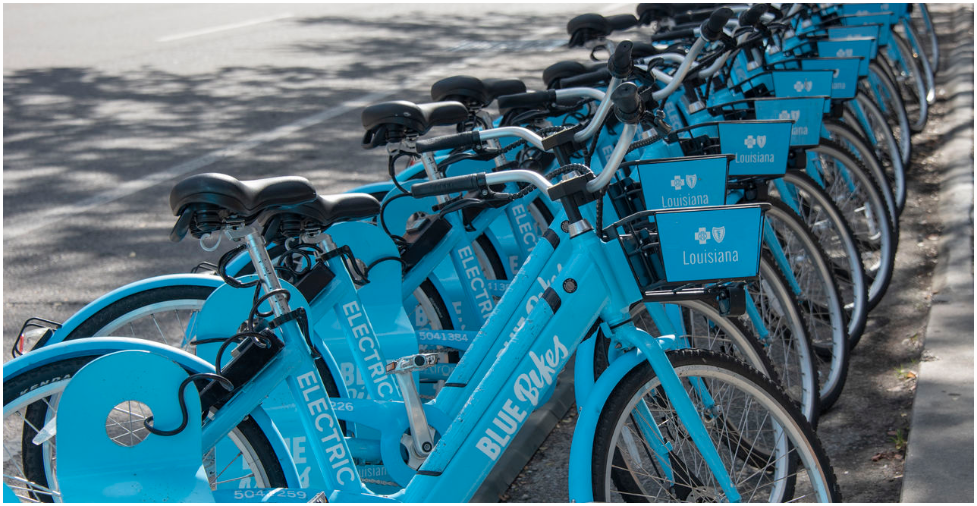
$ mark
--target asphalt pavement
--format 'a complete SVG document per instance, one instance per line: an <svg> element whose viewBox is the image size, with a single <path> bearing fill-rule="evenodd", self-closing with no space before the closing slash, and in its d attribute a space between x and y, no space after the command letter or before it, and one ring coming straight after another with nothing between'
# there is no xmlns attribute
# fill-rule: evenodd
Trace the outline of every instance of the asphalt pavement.
<svg viewBox="0 0 977 506"><path fill-rule="evenodd" d="M430 101L429 86L439 78L465 73L479 77L519 77L538 90L542 68L562 58L586 58L586 51L565 49L565 23L573 15L586 12L628 12L631 4L380 5L190 5L85 5L4 5L3 336L7 350L24 320L35 315L61 321L94 298L124 284L158 274L184 272L199 262L218 258L217 253L204 253L193 240L173 245L166 237L174 222L166 200L171 187L183 177L200 172L222 172L244 179L297 174L310 179L322 195L386 179L386 153L361 149L360 110L371 103L396 99Z"/></svg>

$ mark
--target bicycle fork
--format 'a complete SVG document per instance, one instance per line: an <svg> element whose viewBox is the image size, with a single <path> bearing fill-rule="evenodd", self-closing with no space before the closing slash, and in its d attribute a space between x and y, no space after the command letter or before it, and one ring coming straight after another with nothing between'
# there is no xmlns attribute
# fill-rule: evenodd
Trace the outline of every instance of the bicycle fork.
<svg viewBox="0 0 977 506"><path fill-rule="evenodd" d="M670 339L660 338L654 340L646 333L640 331L629 323L614 331L617 339L637 347L648 361L659 380L665 394L692 440L730 502L740 502L741 498L706 428L704 419L698 412L693 402L667 357L663 345ZM656 425L651 420L650 410L643 400L635 408L638 412L638 419L645 418L648 422L639 425L640 430L650 432L644 436L650 442L657 459L665 470L667 478L674 482L676 474L683 472L679 467L669 465L666 457L671 449ZM711 405L711 399L702 384L693 377L692 385L697 393L704 394L707 406Z"/></svg>

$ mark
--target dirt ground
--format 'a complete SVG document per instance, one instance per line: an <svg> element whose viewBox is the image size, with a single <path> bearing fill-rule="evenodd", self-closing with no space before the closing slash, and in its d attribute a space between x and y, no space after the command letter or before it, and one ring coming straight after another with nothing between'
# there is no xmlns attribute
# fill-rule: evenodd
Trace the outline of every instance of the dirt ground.
<svg viewBox="0 0 977 506"><path fill-rule="evenodd" d="M849 375L843 394L837 404L821 417L818 433L827 450L846 502L899 502L902 485L904 460L915 388L916 365L927 358L921 354L923 336L930 308L932 276L936 261L940 224L937 212L940 162L950 154L939 151L948 128L941 119L948 114L950 96L938 76L936 103L931 108L926 130L913 136L912 162L907 172L908 188L907 202L900 219L901 227L895 270L890 287L881 303L871 312L865 333L852 355ZM499 499L512 502L568 502L566 475L570 444L577 413L572 409L545 441L518 477ZM962 8L956 5L939 5L931 9L940 39L944 66L951 44L967 39L973 44L972 24L967 33L952 33L952 15L973 15L973 7Z"/></svg>

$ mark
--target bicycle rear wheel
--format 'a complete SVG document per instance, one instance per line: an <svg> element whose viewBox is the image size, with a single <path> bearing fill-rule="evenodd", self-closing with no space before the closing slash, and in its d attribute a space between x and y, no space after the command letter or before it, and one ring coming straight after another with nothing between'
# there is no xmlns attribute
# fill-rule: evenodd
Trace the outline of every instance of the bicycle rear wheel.
<svg viewBox="0 0 977 506"><path fill-rule="evenodd" d="M841 494L828 458L813 430L784 392L768 379L735 358L702 350L682 350L669 353L669 359L701 417L736 488L746 502L780 502L790 500L841 501ZM611 393L599 417L593 447L592 487L595 501L637 502L642 501L725 501L726 497L663 391L658 376L645 361L627 374Z"/></svg>
<svg viewBox="0 0 977 506"><path fill-rule="evenodd" d="M42 428L56 417L60 395L72 377L85 365L100 355L91 355L61 360L28 370L4 382L4 482L25 502L51 502L63 500L57 480L57 434L37 443L33 441ZM253 419L249 418L240 423L229 436L239 453L230 459L222 456L221 462L237 462L237 465L218 466L212 450L203 454L203 462L212 488L288 487L279 459L264 433ZM162 437L150 435L143 427L145 415L140 406L127 404L118 406L106 417L107 434L122 446L132 446L147 437Z"/></svg>

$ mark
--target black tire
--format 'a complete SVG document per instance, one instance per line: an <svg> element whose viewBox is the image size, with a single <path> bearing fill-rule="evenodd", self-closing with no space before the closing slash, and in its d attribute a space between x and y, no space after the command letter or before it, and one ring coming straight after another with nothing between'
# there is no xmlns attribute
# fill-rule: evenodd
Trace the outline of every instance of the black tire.
<svg viewBox="0 0 977 506"><path fill-rule="evenodd" d="M47 488L52 487L45 466L45 447L50 448L48 444L42 445L31 444L36 432L32 427L43 427L47 414L47 404L53 395L27 403L31 400L30 393L37 385L50 386L59 382L66 383L85 365L100 356L92 355L62 360L28 370L4 382L4 401L5 411L10 404L12 409L17 407L16 401L27 395L24 406L15 411L19 413L22 409L25 422L21 424L20 449L23 478ZM237 425L237 437L246 442L251 451L251 456L257 460L263 473L262 481L268 482L258 484L263 487L286 487L287 483L279 458L264 433L253 419L249 418ZM52 502L51 494L34 494L33 499L45 502ZM5 423L5 432L15 425ZM5 448L7 444L7 434L4 438ZM5 475L9 474L5 463Z"/></svg>
<svg viewBox="0 0 977 506"><path fill-rule="evenodd" d="M880 51L883 61L887 64L894 75L894 82L898 84L901 92L903 101L907 108L910 129L914 133L918 133L924 130L927 120L928 113L927 90L926 79L920 62L903 36L894 30L890 34L890 42L898 53L905 64L906 68L902 68L890 58L888 53ZM900 74L904 79L899 79Z"/></svg>
<svg viewBox="0 0 977 506"><path fill-rule="evenodd" d="M842 114L842 121L857 131L864 140L876 139L879 145L875 150L877 157L886 169L886 180L891 187L896 206L897 215L901 215L905 203L907 187L906 182L906 165L902 160L899 151L899 144L883 113L873 101L864 93L860 91L856 94L855 104L862 109L865 114L874 120L875 126L869 136L865 125L858 121L854 106L847 104ZM879 180L880 185L883 180Z"/></svg>
<svg viewBox="0 0 977 506"><path fill-rule="evenodd" d="M508 279L505 266L501 258L491 240L483 233L476 239L476 243L482 254L487 265L483 271L486 279L495 280L504 280Z"/></svg>
<svg viewBox="0 0 977 506"><path fill-rule="evenodd" d="M861 162L868 171L869 175L874 179L885 202L893 235L898 241L899 233L899 214L894 194L895 176L887 174L886 169L862 135L850 126L832 118L824 118L823 123L830 136L829 139L836 142L842 147L847 148L856 159Z"/></svg>
<svg viewBox="0 0 977 506"><path fill-rule="evenodd" d="M186 285L177 285L157 288L135 293L111 304L102 309L84 321L68 334L65 340L71 340L96 336L104 336L103 329L127 315L142 308L162 303L182 300L203 302L212 294L215 288L206 286ZM142 336L128 336L132 337L144 337Z"/></svg>
<svg viewBox="0 0 977 506"><path fill-rule="evenodd" d="M877 183L862 163L842 145L830 139L822 139L820 145L810 150L816 153L822 153L843 166L848 178L857 183L858 192L856 196L843 187L840 191L828 192L845 215L859 244L866 276L869 281L868 308L870 310L877 306L885 294L891 281L898 244L887 219L872 219L864 209L871 211L872 216L880 217L886 210L884 201ZM853 339L852 346L856 345L859 339ZM839 180L837 184L846 184ZM857 196L856 201L850 200ZM877 233L878 239L873 238Z"/></svg>
<svg viewBox="0 0 977 506"><path fill-rule="evenodd" d="M912 152L910 121L899 89L882 65L877 62L869 62L869 69L870 76L874 74L879 81L879 87L885 90L885 97L880 97L870 92L868 96L875 100L888 98L887 113L887 119L899 145L902 163L906 166L910 163ZM867 78L859 83L864 90L871 90L871 85Z"/></svg>
<svg viewBox="0 0 977 506"><path fill-rule="evenodd" d="M725 416L741 404L766 408L790 439L783 443L788 457L775 459L785 465L774 469L782 475L774 497L764 494L757 499L763 502L789 500L795 496L795 486L805 486L793 477L799 463L806 462L812 471L807 476L822 484L826 500L841 501L842 497L829 460L813 429L800 413L797 407L776 384L736 358L701 350L681 350L668 353L671 364L680 378L696 377L709 386L711 381L725 381L727 386L711 391L727 393L736 388L748 402L723 404L718 396L720 408L708 410L714 421L706 426L714 443L731 442L734 447L721 449L720 454L728 471L742 461L740 473L730 473L735 476L761 480L771 474L762 470L769 468L774 453L769 450L765 456L760 434L747 445L741 436L751 433L735 429L749 429L740 418L738 428L729 422L736 416ZM718 499L711 494L719 487L709 487L710 476L703 466L689 466L686 462L697 457L698 453L693 444L683 452L688 435L669 409L671 402L661 392L657 376L647 362L643 362L627 374L611 393L599 416L593 444L592 485L595 501L604 502L615 500L638 503L652 494L655 483L643 488L639 475L655 479L652 473L660 471L655 458L648 449L643 452L632 441L630 450L623 435L629 420L634 422L635 404L654 392L650 403L662 414L651 422L665 435L669 445L667 457L674 473L664 499L712 501ZM640 472L630 465L626 454L636 450L649 456ZM765 464L760 471L745 468L759 463ZM692 496L691 492L703 492L702 496ZM617 444L622 438L624 451ZM746 501L754 497L743 494ZM677 483L684 478L688 484Z"/></svg>
<svg viewBox="0 0 977 506"><path fill-rule="evenodd" d="M760 340L778 373L781 386L792 400L798 403L804 415L816 429L821 409L817 368L814 349L808 333L807 322L794 294L783 275L777 267L769 252L762 251L757 279L749 283L747 287L768 334L772 331L779 335L770 340L769 336ZM750 317L745 314L740 319L747 328L751 328L756 336L760 333Z"/></svg>
<svg viewBox="0 0 977 506"><path fill-rule="evenodd" d="M807 174L797 171L787 171L783 180L799 202L800 215L807 224L831 262L848 317L848 327L849 339L860 337L865 327L868 315L868 287L860 252L851 229L842 214L828 194Z"/></svg>
<svg viewBox="0 0 977 506"><path fill-rule="evenodd" d="M822 412L830 408L841 394L847 377L850 351L845 311L841 303L841 297L827 256L801 219L787 206L774 197L769 198L772 207L766 212L766 220L771 223L782 245L789 239L800 248L796 257L788 252L788 262L806 262L812 271L799 273L810 280L815 293L799 296L798 302L805 316L816 357L820 359L818 368L821 373L820 401ZM824 300L816 300L811 296L823 295ZM769 251L769 247L765 242L764 249Z"/></svg>

